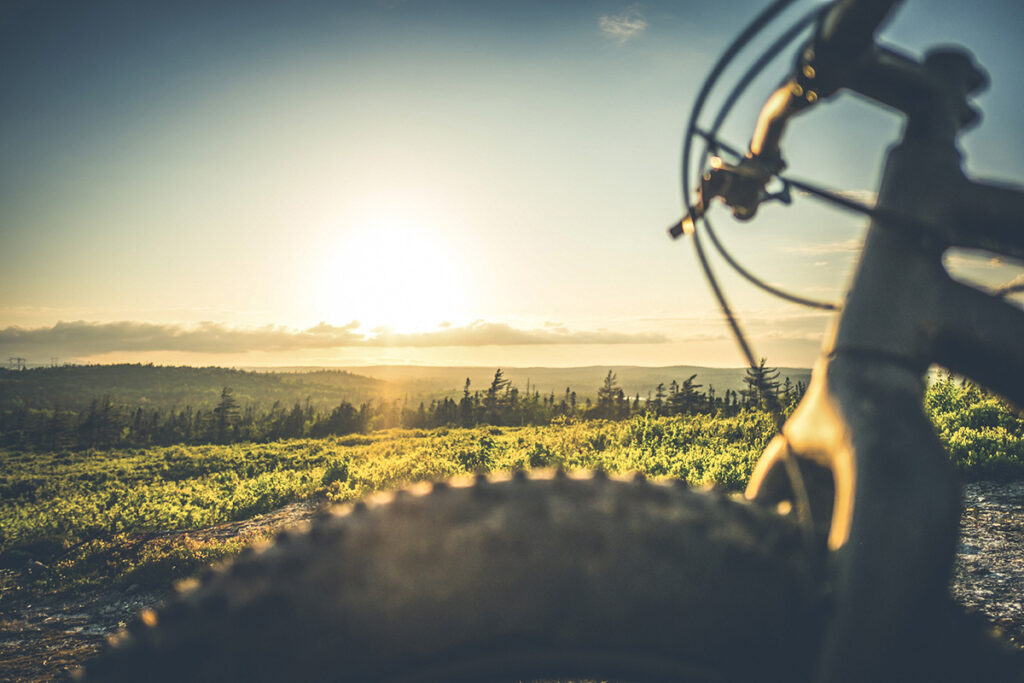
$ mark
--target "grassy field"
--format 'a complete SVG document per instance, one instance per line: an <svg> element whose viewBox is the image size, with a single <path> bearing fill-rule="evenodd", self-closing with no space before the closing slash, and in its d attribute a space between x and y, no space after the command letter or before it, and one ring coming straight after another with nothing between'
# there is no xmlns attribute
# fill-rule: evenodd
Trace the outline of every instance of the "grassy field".
<svg viewBox="0 0 1024 683"><path fill-rule="evenodd" d="M145 537L172 529L192 529L249 517L310 496L336 502L355 499L373 491L465 473L545 467L594 468L611 472L642 471L653 476L677 476L695 484L710 483L736 489L748 478L755 459L773 432L771 417L762 413L750 413L727 419L699 416L683 419L639 417L629 421L569 422L543 427L412 430L392 430L363 435L236 445L48 453L0 452L0 526L3 548L56 560L34 580L51 587L69 587L110 580L129 582L167 581L238 550L237 544L214 543L184 547ZM122 558L116 548L145 545Z"/></svg>
<svg viewBox="0 0 1024 683"><path fill-rule="evenodd" d="M99 451L31 452L0 451L0 559L34 558L47 566L32 574L29 581L38 588L60 589L102 584L163 585L238 551L249 538L183 542L162 536L166 531L192 529L248 518L299 500L347 501L377 490L465 473L546 467L591 468L614 472L640 471L652 477L676 477L695 485L711 484L734 491L743 488L762 449L774 433L772 417L760 411L746 411L737 416L636 417L622 421L565 421L542 427L480 427L472 429L392 430L363 435L241 444ZM938 381L929 391L925 406L958 467L966 476L1018 476L1024 474L1024 422L996 399L952 381Z"/></svg>

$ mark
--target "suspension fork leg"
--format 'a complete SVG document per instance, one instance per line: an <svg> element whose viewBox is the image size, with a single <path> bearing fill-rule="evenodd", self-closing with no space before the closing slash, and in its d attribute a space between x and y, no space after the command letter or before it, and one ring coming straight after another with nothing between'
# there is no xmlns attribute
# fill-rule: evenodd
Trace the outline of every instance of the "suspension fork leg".
<svg viewBox="0 0 1024 683"><path fill-rule="evenodd" d="M826 636L817 681L830 683L919 680L923 652L929 642L928 627L936 622L934 615L946 605L947 586L954 553L960 509L959 488L953 468L922 409L923 381L912 369L871 356L843 352L820 361L804 400L782 430L786 449L796 457L810 460L832 471L835 493L829 538L832 563L832 618ZM755 472L747 495L756 499L779 482L781 446L777 443Z"/></svg>
<svg viewBox="0 0 1024 683"><path fill-rule="evenodd" d="M960 511L960 492L953 468L922 408L923 381L912 370L850 355L833 358L826 376L828 391L841 423L847 447L839 451L853 477L852 509L845 541L835 549L836 615L822 657L821 681L907 680L921 673L909 667L921 665L921 652L911 645L916 640L927 642L928 614L944 606L956 541Z"/></svg>

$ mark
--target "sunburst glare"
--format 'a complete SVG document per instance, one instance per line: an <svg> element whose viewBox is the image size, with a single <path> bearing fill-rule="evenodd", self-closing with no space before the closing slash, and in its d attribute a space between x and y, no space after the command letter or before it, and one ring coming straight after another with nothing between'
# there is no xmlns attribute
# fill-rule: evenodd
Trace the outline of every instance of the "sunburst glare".
<svg viewBox="0 0 1024 683"><path fill-rule="evenodd" d="M323 320L338 323L359 320L365 330L382 327L401 332L433 329L443 322L464 317L463 274L463 255L431 217L382 205L342 227L342 234L322 257L316 298L316 310Z"/></svg>

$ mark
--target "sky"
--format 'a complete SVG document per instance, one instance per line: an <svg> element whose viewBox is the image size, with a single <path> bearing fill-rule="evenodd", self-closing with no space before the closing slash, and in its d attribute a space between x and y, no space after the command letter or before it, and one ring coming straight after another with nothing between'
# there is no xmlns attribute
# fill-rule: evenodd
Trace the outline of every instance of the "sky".
<svg viewBox="0 0 1024 683"><path fill-rule="evenodd" d="M742 360L688 245L668 239L665 229L682 215L679 168L684 124L701 82L723 48L764 3L747 0L648 2L478 2L413 0L230 2L92 2L15 0L0 9L0 359L23 357L28 363L115 362L242 366L417 364L506 366L675 365L741 366ZM881 38L916 56L935 43L968 44L991 76L992 86L976 99L985 121L961 140L968 172L987 178L1024 179L1024 92L1018 72L1024 60L1024 7L1016 1L909 0ZM792 207L766 206L754 223L734 223L719 209L715 226L739 260L766 280L807 296L838 301L849 281L865 222L798 196ZM792 123L784 151L792 174L871 201L885 149L900 135L900 117L846 94ZM775 365L810 366L829 316L781 302L752 288L714 263L755 351ZM760 105L792 63L790 51L753 84L724 127L724 139L744 147ZM959 277L994 286L1020 277L1019 263L958 252L946 260ZM812 5L799 3L754 46L761 48ZM756 53L751 51L724 78L730 87Z"/></svg>

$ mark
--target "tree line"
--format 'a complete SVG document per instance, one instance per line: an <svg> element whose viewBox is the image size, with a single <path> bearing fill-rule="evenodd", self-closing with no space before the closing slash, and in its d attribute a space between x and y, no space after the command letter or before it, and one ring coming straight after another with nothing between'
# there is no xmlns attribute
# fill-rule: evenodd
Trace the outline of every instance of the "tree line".
<svg viewBox="0 0 1024 683"><path fill-rule="evenodd" d="M0 413L0 446L48 450L152 446L182 444L220 444L361 433L397 427L406 428L542 425L559 418L620 420L645 412L663 416L703 413L731 416L750 406L782 411L792 407L804 390L802 383L778 382L778 371L766 367L763 359L759 368L748 370L742 391L727 390L720 393L695 382L696 376L660 384L645 396L628 397L618 385L614 372L609 371L594 400L580 397L568 386L563 394L520 391L498 369L488 387L475 390L467 378L460 397L446 397L415 405L410 401L377 399L356 405L344 400L328 411L316 407L308 400L289 406L276 402L268 408L256 404L240 405L231 387L224 387L214 408L158 408L118 404L108 395L96 396L85 409L65 409L58 403L47 409L12 406Z"/></svg>

